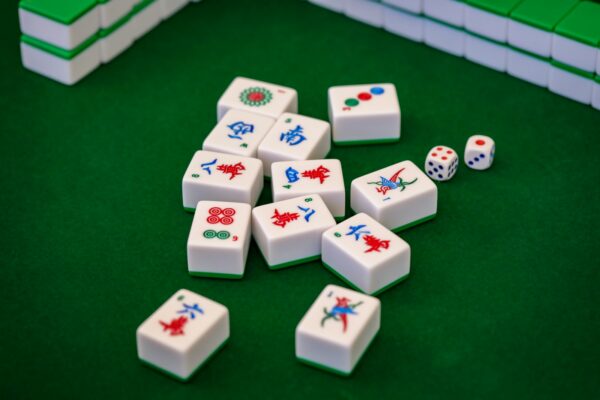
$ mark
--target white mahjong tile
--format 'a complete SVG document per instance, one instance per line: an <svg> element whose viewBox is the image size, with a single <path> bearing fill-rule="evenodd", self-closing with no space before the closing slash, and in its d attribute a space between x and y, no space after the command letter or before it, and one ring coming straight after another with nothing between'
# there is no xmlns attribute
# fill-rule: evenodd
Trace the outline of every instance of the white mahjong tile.
<svg viewBox="0 0 600 400"><path fill-rule="evenodd" d="M258 159L206 151L196 151L184 175L182 183L183 205L186 210L192 211L200 200L226 201L247 203L253 206L256 202L263 187L262 162Z"/></svg>
<svg viewBox="0 0 600 400"><path fill-rule="evenodd" d="M434 217L437 211L437 187L412 161L403 161L355 179L351 185L351 208L357 213L363 212L369 215L389 229L395 231L407 228L415 224L425 221Z"/></svg>
<svg viewBox="0 0 600 400"><path fill-rule="evenodd" d="M271 178L273 198L275 202L295 197L308 195L313 193L320 195L335 218L342 218L345 214L345 190L341 162L335 159L319 160L287 161L273 163L271 170Z"/></svg>
<svg viewBox="0 0 600 400"><path fill-rule="evenodd" d="M251 112L235 109L231 109L225 115L216 125L203 142L203 150L239 155L247 157L256 157L258 147L269 130L275 122L273 118Z"/></svg>
<svg viewBox="0 0 600 400"><path fill-rule="evenodd" d="M335 274L353 287L366 293L376 295L408 277L410 270L410 246L403 240L382 225L366 214L360 213L331 228L323 234L322 243L322 256L323 264Z"/></svg>
<svg viewBox="0 0 600 400"><path fill-rule="evenodd" d="M217 107L217 119L221 119L229 109L234 108L254 112L274 118L278 117L284 112L297 112L297 93L294 89L274 84L237 76L232 82L220 98Z"/></svg>
<svg viewBox="0 0 600 400"><path fill-rule="evenodd" d="M335 220L320 195L313 194L308 196L304 196L260 206L252 209L252 234L270 269L278 269L318 259L321 253L321 236L324 231L335 225Z"/></svg>
<svg viewBox="0 0 600 400"><path fill-rule="evenodd" d="M242 203L207 201L200 201L197 205L187 244L188 270L191 275L209 277L234 278L241 278L244 273L251 233L250 229L251 213L250 204Z"/></svg>
<svg viewBox="0 0 600 400"><path fill-rule="evenodd" d="M180 289L138 327L136 333L138 356L143 362L181 380L186 380L215 352L225 343L229 336L229 314L227 308L216 302L185 289Z"/></svg>
<svg viewBox="0 0 600 400"><path fill-rule="evenodd" d="M330 126L328 122L301 115L289 113L284 113L277 120L258 147L257 156L263 163L265 176L270 176L272 163L280 161L316 159L322 159L329 153L331 146L331 139Z"/></svg>
<svg viewBox="0 0 600 400"><path fill-rule="evenodd" d="M359 144L363 143L395 141L400 138L400 109L395 86L391 84L365 84L361 85L338 86L329 88L328 95L329 118L332 124L333 141L338 144Z"/></svg>
<svg viewBox="0 0 600 400"><path fill-rule="evenodd" d="M309 309L300 322L296 329L296 357L301 361L313 366L321 368L344 375L350 374L379 330L381 306L379 300L373 297L334 285L328 285L323 290Z"/></svg>

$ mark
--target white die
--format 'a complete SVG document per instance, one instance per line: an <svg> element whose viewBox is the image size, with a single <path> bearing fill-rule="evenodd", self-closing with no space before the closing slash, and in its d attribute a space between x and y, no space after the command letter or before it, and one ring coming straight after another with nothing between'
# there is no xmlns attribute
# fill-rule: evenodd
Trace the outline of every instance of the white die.
<svg viewBox="0 0 600 400"><path fill-rule="evenodd" d="M271 170L273 201L277 202L291 198L313 194L319 194L335 218L339 219L345 217L345 190L341 162L334 159L319 160L289 161L272 163Z"/></svg>
<svg viewBox="0 0 600 400"><path fill-rule="evenodd" d="M320 195L310 195L259 206L252 210L252 234L270 269L279 269L319 259L321 252L321 236L324 231L335 225L335 221Z"/></svg>
<svg viewBox="0 0 600 400"><path fill-rule="evenodd" d="M458 167L459 160L456 151L446 146L434 146L429 152L426 157L425 166L425 170L429 176L431 178L437 181L446 181L451 179L455 174Z"/></svg>
<svg viewBox="0 0 600 400"><path fill-rule="evenodd" d="M172 296L146 320L139 326L136 332L136 337L138 357L144 364L154 367L170 376L186 382L204 362L224 345L229 337L229 313L226 307L209 299L187 290L181 289Z"/></svg>
<svg viewBox="0 0 600 400"><path fill-rule="evenodd" d="M407 278L410 272L410 246L403 240L365 213L359 213L325 232L322 238L322 262L328 269L352 287L356 289L371 295L376 295L391 287Z"/></svg>
<svg viewBox="0 0 600 400"><path fill-rule="evenodd" d="M263 163L265 176L269 177L271 173L271 164L278 161L317 159L322 159L329 153L331 146L331 139L330 126L328 122L301 115L288 113L284 113L277 120L263 140L260 144L257 151L258 157Z"/></svg>
<svg viewBox="0 0 600 400"><path fill-rule="evenodd" d="M334 285L328 285L323 290L302 319L296 329L295 338L296 357L300 361L315 367L346 376L350 375L376 335L380 328L381 308L380 301L376 298Z"/></svg>
<svg viewBox="0 0 600 400"><path fill-rule="evenodd" d="M194 155L184 175L182 182L183 206L186 211L193 211L199 201L205 200L238 202L247 203L254 206L263 188L262 162L258 159L198 150Z"/></svg>
<svg viewBox="0 0 600 400"><path fill-rule="evenodd" d="M297 112L297 93L294 89L269 83L242 77L236 77L228 87L218 101L217 108L217 119L220 120L225 114L231 108L249 111L275 118L279 117L284 112Z"/></svg>
<svg viewBox="0 0 600 400"><path fill-rule="evenodd" d="M437 187L412 161L404 161L352 180L351 188L351 208L357 213L364 212L392 231L396 232L426 221L435 217L437 210Z"/></svg>
<svg viewBox="0 0 600 400"><path fill-rule="evenodd" d="M235 109L231 109L225 114L206 138L203 143L203 150L232 154L256 158L258 146L274 123L275 119L255 113Z"/></svg>
<svg viewBox="0 0 600 400"><path fill-rule="evenodd" d="M395 86L391 84L366 84L362 85L338 86L329 88L328 95L329 118L332 125L334 143L343 145L392 142L400 139L400 125L401 115Z"/></svg>
<svg viewBox="0 0 600 400"><path fill-rule="evenodd" d="M207 277L228 278L242 278L244 273L246 260L250 242L251 230L250 232L251 210L250 205L243 203L200 201L197 205L187 244L187 250L188 268L190 275Z"/></svg>
<svg viewBox="0 0 600 400"><path fill-rule="evenodd" d="M464 160L466 165L472 169L481 170L487 169L492 166L495 154L495 143L493 139L487 136L481 135L473 135L468 140L465 149Z"/></svg>

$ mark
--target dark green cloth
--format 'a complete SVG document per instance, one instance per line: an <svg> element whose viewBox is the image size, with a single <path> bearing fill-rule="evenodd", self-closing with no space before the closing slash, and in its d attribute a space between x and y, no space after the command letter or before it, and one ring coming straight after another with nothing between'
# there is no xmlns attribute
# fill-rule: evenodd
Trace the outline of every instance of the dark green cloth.
<svg viewBox="0 0 600 400"><path fill-rule="evenodd" d="M600 390L600 292L599 288L600 112L521 81L299 1L207 1L191 5L147 35L132 48L73 87L66 87L21 68L16 2L0 2L2 56L0 60L1 263L0 392L1 398L299 398L303 399L412 398L597 398ZM383 327L351 378L342 378L299 364L294 357L294 328L326 283L342 284L317 262L270 272L253 243L243 281L191 278L186 269L186 241L193 216L181 210L181 178L192 155L215 123L217 99L237 74L297 88L300 113L327 120L327 88L332 85L383 82L395 82L402 110L402 139L395 145L333 148L330 157L342 160L347 190L353 178L408 158L421 166L429 149L442 143L463 154L466 139L476 132L492 136L497 142L496 162L489 171L472 171L462 163L453 181L439 184L439 211L437 219L399 234L412 248L411 278L381 295ZM232 333L230 343L186 385L143 367L136 358L135 329L178 288L188 288L229 307ZM271 189L266 187L259 202L271 202Z"/></svg>

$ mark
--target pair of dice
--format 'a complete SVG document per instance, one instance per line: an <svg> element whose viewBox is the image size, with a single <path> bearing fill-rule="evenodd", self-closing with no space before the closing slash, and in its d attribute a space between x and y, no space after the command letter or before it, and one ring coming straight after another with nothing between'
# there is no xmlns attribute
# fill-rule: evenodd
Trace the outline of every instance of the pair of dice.
<svg viewBox="0 0 600 400"><path fill-rule="evenodd" d="M446 181L451 179L455 174L457 170L459 161L457 153L451 148L444 146L436 146L429 151L426 158L425 165L425 170L430 178L439 181ZM489 168L493 163L495 151L495 143L491 137L480 135L474 135L469 138L465 147L464 158L465 164L470 168L478 170L484 170Z"/></svg>
<svg viewBox="0 0 600 400"><path fill-rule="evenodd" d="M222 304L193 292L181 288L138 327L136 337L138 357L145 364L155 368L178 380L187 381L208 359L225 345L230 336L230 321L229 310ZM379 330L380 324L380 301L376 298L334 285L327 285L301 320L296 329L296 357L304 363L344 375L350 374Z"/></svg>

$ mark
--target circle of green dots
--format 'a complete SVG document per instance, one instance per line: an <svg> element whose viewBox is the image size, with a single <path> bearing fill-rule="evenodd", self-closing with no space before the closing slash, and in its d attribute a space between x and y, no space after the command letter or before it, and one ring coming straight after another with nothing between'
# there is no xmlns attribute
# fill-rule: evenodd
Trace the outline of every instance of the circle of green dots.
<svg viewBox="0 0 600 400"><path fill-rule="evenodd" d="M261 87L253 87L245 89L241 92L240 97L240 101L244 104L253 107L259 107L268 104L272 99L272 93L268 89ZM263 94L264 98L260 101L256 101L249 99L249 95L255 92L259 92Z"/></svg>
<svg viewBox="0 0 600 400"><path fill-rule="evenodd" d="M356 99L352 98L349 98L345 100L345 105L348 106L353 107L358 105L359 103L360 102Z"/></svg>
<svg viewBox="0 0 600 400"><path fill-rule="evenodd" d="M230 237L230 233L227 231L221 231L217 233L217 237L222 240L225 240L229 238Z"/></svg>
<svg viewBox="0 0 600 400"><path fill-rule="evenodd" d="M191 176L194 178L198 178L199 176L199 174L192 174Z"/></svg>
<svg viewBox="0 0 600 400"><path fill-rule="evenodd" d="M341 237L341 234L339 232L335 232L334 235L334 236L339 237Z"/></svg>
<svg viewBox="0 0 600 400"><path fill-rule="evenodd" d="M203 234L204 237L210 239L215 237L216 235L217 237L217 232L213 230L205 230Z"/></svg>

